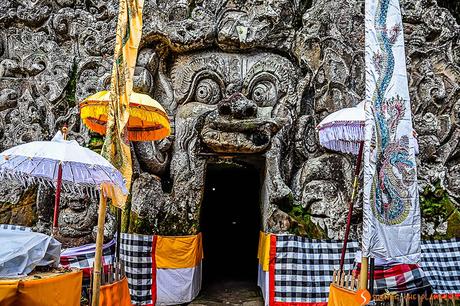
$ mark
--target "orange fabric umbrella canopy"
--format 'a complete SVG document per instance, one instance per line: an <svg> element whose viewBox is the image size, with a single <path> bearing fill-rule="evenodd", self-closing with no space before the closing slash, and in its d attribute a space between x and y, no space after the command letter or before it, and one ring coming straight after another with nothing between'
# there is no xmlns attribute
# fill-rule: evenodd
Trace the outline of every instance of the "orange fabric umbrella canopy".
<svg viewBox="0 0 460 306"><path fill-rule="evenodd" d="M130 104L128 126L127 125L129 141L152 141L162 139L170 135L170 124L165 110L159 103L147 95L133 92L130 97ZM84 124L91 130L102 135L106 133L107 116L108 110L108 105L110 101L110 91L101 91L84 99L80 104L80 114Z"/></svg>

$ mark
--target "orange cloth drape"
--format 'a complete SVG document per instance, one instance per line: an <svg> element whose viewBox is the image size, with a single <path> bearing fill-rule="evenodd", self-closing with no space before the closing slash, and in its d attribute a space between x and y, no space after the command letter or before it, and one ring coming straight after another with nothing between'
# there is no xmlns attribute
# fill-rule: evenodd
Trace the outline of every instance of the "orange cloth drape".
<svg viewBox="0 0 460 306"><path fill-rule="evenodd" d="M367 305L369 295L366 297L361 297L359 292L356 292L337 287L333 284L331 284L330 287L328 302L328 306L356 306Z"/></svg>
<svg viewBox="0 0 460 306"><path fill-rule="evenodd" d="M14 301L16 297L16 293L18 289L19 280L6 280L4 281L0 281L0 305L6 305L4 306L14 305Z"/></svg>
<svg viewBox="0 0 460 306"><path fill-rule="evenodd" d="M157 236L157 241L156 246L155 257L157 268L169 269L192 268L198 265L201 261L203 257L202 239L201 232L197 235L189 236Z"/></svg>
<svg viewBox="0 0 460 306"><path fill-rule="evenodd" d="M34 278L30 278L11 280L0 280L0 305L7 306L79 306L80 302L82 282L82 271L75 271L70 273L58 274L45 277L41 279Z"/></svg>
<svg viewBox="0 0 460 306"><path fill-rule="evenodd" d="M123 279L117 282L107 285L101 286L100 301L100 306L132 306L130 296L127 279L125 276Z"/></svg>

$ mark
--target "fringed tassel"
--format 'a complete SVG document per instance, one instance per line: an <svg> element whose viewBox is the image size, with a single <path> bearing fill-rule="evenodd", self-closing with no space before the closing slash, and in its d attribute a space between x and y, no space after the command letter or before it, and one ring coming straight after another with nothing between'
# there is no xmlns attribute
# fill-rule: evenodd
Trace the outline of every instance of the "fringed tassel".
<svg viewBox="0 0 460 306"><path fill-rule="evenodd" d="M350 124L346 125L330 125L326 127L322 127L319 131L319 136L320 144L328 149L345 153L349 153L358 154L360 144L359 143L364 140L364 126L360 124Z"/></svg>
<svg viewBox="0 0 460 306"><path fill-rule="evenodd" d="M28 175L21 172L16 172L10 170L9 172L0 172L0 180L13 180L19 182L23 188L27 188L38 185L42 187L47 188L56 189L56 182L50 179L41 177L33 177ZM81 197L88 197L94 200L98 200L100 186L95 186L88 184L76 184L69 182L62 181L62 189L67 193L74 196Z"/></svg>
<svg viewBox="0 0 460 306"><path fill-rule="evenodd" d="M169 122L167 114L160 110L161 109L149 108L139 107L135 106L131 106L129 111L130 113L130 117L134 117L144 121L155 123L155 124L159 124L164 127L169 127Z"/></svg>
<svg viewBox="0 0 460 306"><path fill-rule="evenodd" d="M88 117L82 120L83 122L90 130L95 132L101 135L105 135L106 131L106 122L104 122L98 121L93 119L95 118Z"/></svg>
<svg viewBox="0 0 460 306"><path fill-rule="evenodd" d="M325 141L338 140L358 142L364 140L364 125L360 124L348 124L346 125L332 125L325 127L319 128L319 133L320 139L323 139Z"/></svg>
<svg viewBox="0 0 460 306"><path fill-rule="evenodd" d="M153 141L162 139L170 135L170 129L162 128L161 129L152 131L134 131L128 130L128 137L130 141L140 142L143 141Z"/></svg>
<svg viewBox="0 0 460 306"><path fill-rule="evenodd" d="M107 117L108 109L108 103L106 102L102 102L97 104L93 103L85 103L80 105L80 115L82 119L91 118L99 119L102 115L103 116Z"/></svg>
<svg viewBox="0 0 460 306"><path fill-rule="evenodd" d="M156 130L150 131L143 131L142 129L129 131L129 125L128 128L128 138L132 141L152 141L162 139L170 135L171 130L169 120L167 114L160 110L151 108L147 109L139 106L130 107L130 118L133 117L137 118L145 122L144 126L153 126L157 125L160 127ZM106 102L105 104L101 102L101 104L93 104L87 103L81 106L80 112L83 123L91 130L105 136L106 128L108 107Z"/></svg>

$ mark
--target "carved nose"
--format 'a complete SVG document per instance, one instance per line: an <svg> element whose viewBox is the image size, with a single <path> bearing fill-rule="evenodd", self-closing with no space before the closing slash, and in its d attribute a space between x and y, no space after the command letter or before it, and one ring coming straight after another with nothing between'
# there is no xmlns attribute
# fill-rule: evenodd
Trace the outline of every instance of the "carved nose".
<svg viewBox="0 0 460 306"><path fill-rule="evenodd" d="M257 105L252 101L248 99L240 93L236 93L218 103L218 111L221 116L228 116L232 117L236 119L240 119L251 118L256 117L257 113Z"/></svg>

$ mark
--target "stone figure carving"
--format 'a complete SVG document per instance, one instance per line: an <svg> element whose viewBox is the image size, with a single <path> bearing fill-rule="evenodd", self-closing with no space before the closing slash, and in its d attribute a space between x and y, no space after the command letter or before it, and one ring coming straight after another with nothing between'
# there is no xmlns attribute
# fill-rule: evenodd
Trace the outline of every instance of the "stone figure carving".
<svg viewBox="0 0 460 306"><path fill-rule="evenodd" d="M95 241L97 230L97 220L98 212L97 207L98 203L97 199L93 199L88 196L80 196L72 195L63 191L61 195L60 209L58 222L59 226L59 231L55 237L66 247L78 246ZM53 205L49 205L54 201L54 190L40 186L38 190L36 204L37 202L37 218L38 220L34 229L43 233L51 234L53 215ZM114 216L108 209L104 232L104 238L106 242L114 236L116 229Z"/></svg>
<svg viewBox="0 0 460 306"><path fill-rule="evenodd" d="M184 234L199 231L198 219L204 184L206 163L218 161L217 155L241 155L261 159L265 166L262 188L262 210L264 231L288 232L341 238L349 192L352 157L327 152L318 145L315 125L328 114L361 101L364 93L364 51L363 2L355 0L341 1L241 1L203 0L181 1L145 1L143 39L135 73L135 91L149 94L162 103L170 116L173 134L160 142L133 143L135 171L131 199L131 230L143 233ZM109 86L117 8L116 1L57 1L41 0L23 3L7 0L0 3L0 150L32 140L49 139L65 121L70 127L70 138L86 145L95 138L81 124L78 117L78 102L87 96ZM460 88L459 26L451 14L433 1L402 1L408 69L415 128L420 141L419 174L420 189L430 191L441 186L452 205L460 209L460 154ZM62 239L70 243L90 242L94 225L94 204L74 199L62 202ZM0 195L0 206L14 212L13 206L28 202L31 217L24 222L46 231L50 224L52 193L47 197L38 196L37 207L29 203L37 188L25 189L9 184ZM452 215L435 222L425 218L426 228L437 233L453 224ZM355 229L359 228L359 212L353 220Z"/></svg>

